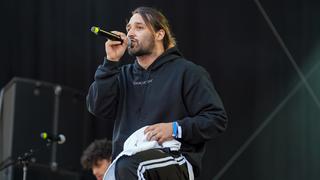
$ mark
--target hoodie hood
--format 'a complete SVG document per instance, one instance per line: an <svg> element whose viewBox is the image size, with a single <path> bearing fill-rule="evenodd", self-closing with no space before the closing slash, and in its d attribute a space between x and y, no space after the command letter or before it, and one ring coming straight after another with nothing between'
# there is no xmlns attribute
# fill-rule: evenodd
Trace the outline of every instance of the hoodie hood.
<svg viewBox="0 0 320 180"><path fill-rule="evenodd" d="M181 52L179 51L177 47L173 47L168 49L162 54L149 66L147 70L148 70L152 71L157 69L163 65L164 64L180 57L183 57ZM144 68L140 66L137 60L137 58L134 63L134 67L139 70L145 70Z"/></svg>

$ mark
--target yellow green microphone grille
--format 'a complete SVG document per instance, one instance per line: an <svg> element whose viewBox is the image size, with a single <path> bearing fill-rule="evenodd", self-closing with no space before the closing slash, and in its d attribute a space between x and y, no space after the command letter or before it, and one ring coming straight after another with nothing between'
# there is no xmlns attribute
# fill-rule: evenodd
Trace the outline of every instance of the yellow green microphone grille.
<svg viewBox="0 0 320 180"><path fill-rule="evenodd" d="M98 33L100 29L99 27L93 26L92 25L91 30L92 32L96 34L98 34Z"/></svg>

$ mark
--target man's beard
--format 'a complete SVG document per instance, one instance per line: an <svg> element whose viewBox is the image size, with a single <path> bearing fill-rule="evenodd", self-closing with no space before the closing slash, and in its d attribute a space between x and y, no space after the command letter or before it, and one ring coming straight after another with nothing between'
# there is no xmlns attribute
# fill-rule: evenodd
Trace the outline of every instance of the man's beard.
<svg viewBox="0 0 320 180"><path fill-rule="evenodd" d="M152 40L145 46L147 47L145 47L140 44L139 44L136 42L132 48L130 47L128 47L128 51L129 55L134 56L142 56L151 54L155 46L155 42L156 41ZM133 48L136 47L137 49Z"/></svg>

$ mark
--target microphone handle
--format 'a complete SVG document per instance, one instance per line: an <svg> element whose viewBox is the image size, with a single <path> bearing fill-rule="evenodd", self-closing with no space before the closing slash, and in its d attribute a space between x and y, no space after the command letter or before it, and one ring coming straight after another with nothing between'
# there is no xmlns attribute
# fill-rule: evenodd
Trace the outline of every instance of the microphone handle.
<svg viewBox="0 0 320 180"><path fill-rule="evenodd" d="M102 34L103 36L103 34L109 39L113 41L121 41L119 42L123 43L123 41L119 35L109 32L105 31L101 29L100 29L98 33Z"/></svg>

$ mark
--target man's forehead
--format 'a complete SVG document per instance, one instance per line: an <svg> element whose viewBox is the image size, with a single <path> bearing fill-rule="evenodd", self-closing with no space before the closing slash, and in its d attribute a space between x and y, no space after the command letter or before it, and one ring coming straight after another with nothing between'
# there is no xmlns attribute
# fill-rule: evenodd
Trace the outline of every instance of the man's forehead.
<svg viewBox="0 0 320 180"><path fill-rule="evenodd" d="M133 15L130 19L127 25L127 26L135 24L145 24L145 23L141 15L137 13Z"/></svg>

